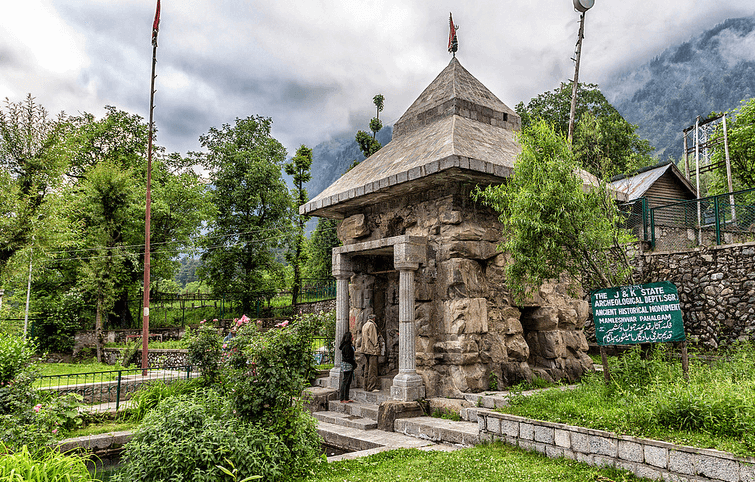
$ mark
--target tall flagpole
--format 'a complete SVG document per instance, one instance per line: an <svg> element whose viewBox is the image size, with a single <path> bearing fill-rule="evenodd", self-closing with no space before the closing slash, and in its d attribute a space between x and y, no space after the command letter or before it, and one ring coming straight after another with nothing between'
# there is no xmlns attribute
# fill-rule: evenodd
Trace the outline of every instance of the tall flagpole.
<svg viewBox="0 0 755 482"><path fill-rule="evenodd" d="M152 40L153 51L152 60L149 117L148 155L146 198L145 223L145 244L144 267L143 324L142 331L142 373L145 377L149 366L148 359L149 323L150 279L150 240L151 202L151 177L152 153L154 126L153 121L155 72L156 62L157 36L159 27L160 15L160 0L157 0L157 7L153 25Z"/></svg>

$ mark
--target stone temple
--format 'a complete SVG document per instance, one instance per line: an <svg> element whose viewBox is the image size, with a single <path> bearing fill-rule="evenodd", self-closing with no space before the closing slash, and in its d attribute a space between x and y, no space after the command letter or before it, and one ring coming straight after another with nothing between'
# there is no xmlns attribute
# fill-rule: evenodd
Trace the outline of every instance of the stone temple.
<svg viewBox="0 0 755 482"><path fill-rule="evenodd" d="M515 135L520 128L520 118L463 67L455 57L394 125L393 140L300 208L300 213L342 220L337 233L344 246L333 250L333 274L337 280L336 340L351 329L358 347L366 315L375 313L381 341L380 376L392 377L391 398L404 401L488 390L492 378L502 386L537 376L551 380L574 380L593 367L582 328L588 317L588 302L569 297L559 283L545 286L524 306L515 306L506 287L504 270L508 257L496 249L503 233L495 212L475 202L470 195L475 187L501 183L513 172L514 161L520 150ZM330 384L337 387L340 376L340 353L337 349L336 366L331 371ZM355 379L362 380L359 366Z"/></svg>

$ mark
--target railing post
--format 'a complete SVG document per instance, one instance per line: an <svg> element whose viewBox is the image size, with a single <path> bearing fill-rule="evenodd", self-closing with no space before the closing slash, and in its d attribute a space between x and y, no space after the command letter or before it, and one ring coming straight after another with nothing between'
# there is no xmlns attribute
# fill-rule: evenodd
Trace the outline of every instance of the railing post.
<svg viewBox="0 0 755 482"><path fill-rule="evenodd" d="M121 388L122 372L120 369L118 372L117 384L116 397L116 412L118 412L119 408L120 396Z"/></svg>
<svg viewBox="0 0 755 482"><path fill-rule="evenodd" d="M719 211L719 197L715 196L713 199L714 203L715 226L716 238L716 246L721 244L721 226Z"/></svg>
<svg viewBox="0 0 755 482"><path fill-rule="evenodd" d="M655 237L655 227L654 216L655 208L651 208L650 211L650 217L651 239L651 249L655 249L656 242Z"/></svg>

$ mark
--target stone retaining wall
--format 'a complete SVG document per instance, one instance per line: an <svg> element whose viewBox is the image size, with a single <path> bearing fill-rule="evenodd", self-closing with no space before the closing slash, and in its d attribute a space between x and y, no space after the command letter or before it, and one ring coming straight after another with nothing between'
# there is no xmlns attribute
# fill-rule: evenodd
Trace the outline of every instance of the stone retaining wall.
<svg viewBox="0 0 755 482"><path fill-rule="evenodd" d="M755 482L755 458L735 456L729 453L714 450L675 445L671 443L625 436L618 436L610 432L541 421L480 409L477 414L481 441L499 440L529 450L535 450L552 458L563 457L596 466L612 466L628 470L639 476L657 480L670 480L682 482L722 481L729 482Z"/></svg>
<svg viewBox="0 0 755 482"><path fill-rule="evenodd" d="M188 350L184 349L150 349L148 352L148 363L150 368L185 366L189 364L188 359ZM117 348L105 348L103 351L103 362L113 366L122 359L122 355L123 349ZM141 350L136 351L136 359L141 360Z"/></svg>
<svg viewBox="0 0 755 482"><path fill-rule="evenodd" d="M737 341L755 340L755 243L751 243L705 247L676 252L656 252L641 254L642 272L647 282L670 280L678 287L686 331L691 340L698 342L710 349Z"/></svg>
<svg viewBox="0 0 755 482"><path fill-rule="evenodd" d="M336 310L336 299L331 299L314 302L309 302L296 304L295 309L300 312L306 314L316 314L321 312L328 312Z"/></svg>

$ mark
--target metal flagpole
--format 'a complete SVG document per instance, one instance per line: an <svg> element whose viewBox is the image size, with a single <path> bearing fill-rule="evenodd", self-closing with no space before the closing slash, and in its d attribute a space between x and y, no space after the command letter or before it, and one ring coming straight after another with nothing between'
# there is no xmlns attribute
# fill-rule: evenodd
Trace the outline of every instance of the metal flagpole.
<svg viewBox="0 0 755 482"><path fill-rule="evenodd" d="M155 72L156 62L157 36L160 18L160 0L157 0L157 8L153 25L152 40L153 51L152 58L149 117L148 156L146 198L145 223L144 283L143 304L142 347L142 373L145 377L149 366L148 359L149 323L150 277L150 232L151 210L151 176L152 154L154 126L153 122Z"/></svg>

